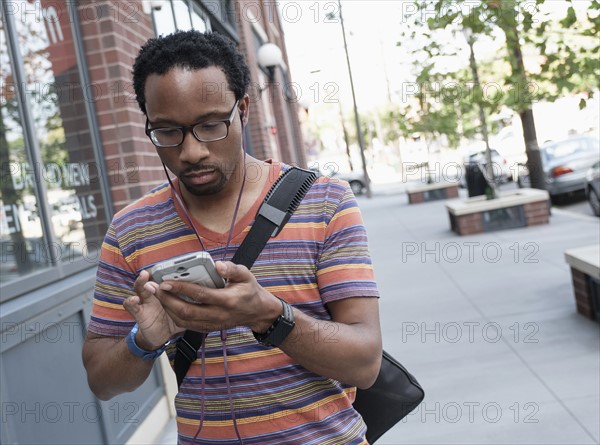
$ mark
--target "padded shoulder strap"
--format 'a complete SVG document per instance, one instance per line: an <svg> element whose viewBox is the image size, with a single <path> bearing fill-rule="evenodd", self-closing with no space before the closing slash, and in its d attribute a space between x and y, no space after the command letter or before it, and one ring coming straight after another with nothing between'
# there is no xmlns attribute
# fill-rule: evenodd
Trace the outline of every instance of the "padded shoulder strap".
<svg viewBox="0 0 600 445"><path fill-rule="evenodd" d="M246 237L232 258L232 263L245 265L250 270L269 238L277 236L295 211L317 177L316 173L296 167L291 167L278 178L267 194L257 214L255 221ZM185 334L177 343L177 348L174 365L179 388L191 364L197 358L197 352L207 335L194 331L186 330Z"/></svg>
<svg viewBox="0 0 600 445"><path fill-rule="evenodd" d="M314 172L296 167L292 167L280 176L267 194L263 203L259 209L255 221L248 234L232 258L232 262L244 265L250 269L270 237L274 237L278 235L295 211L317 177Z"/></svg>

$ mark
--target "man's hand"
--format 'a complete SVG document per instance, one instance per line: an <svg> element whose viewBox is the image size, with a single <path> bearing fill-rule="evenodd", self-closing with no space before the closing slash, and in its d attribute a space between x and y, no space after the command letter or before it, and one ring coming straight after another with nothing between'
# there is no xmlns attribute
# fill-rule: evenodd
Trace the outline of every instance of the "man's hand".
<svg viewBox="0 0 600 445"><path fill-rule="evenodd" d="M221 330L236 326L246 326L257 332L264 332L282 312L282 307L280 301L260 286L252 273L244 266L228 262L217 261L215 265L218 273L228 282L224 289L212 289L197 284L180 281L166 281L160 284L155 295L170 318L178 326L200 332L208 332ZM197 303L188 303L176 295L183 294Z"/></svg>
<svg viewBox="0 0 600 445"><path fill-rule="evenodd" d="M124 301L123 305L128 312L134 317L139 326L139 330L136 338L136 342L142 349L149 350L153 350L157 349L167 342L172 336L185 330L177 326L165 311L162 306L160 301L155 296L158 288L158 284L149 280L150 276L147 271L142 271L134 284L134 289L137 295L128 298Z"/></svg>

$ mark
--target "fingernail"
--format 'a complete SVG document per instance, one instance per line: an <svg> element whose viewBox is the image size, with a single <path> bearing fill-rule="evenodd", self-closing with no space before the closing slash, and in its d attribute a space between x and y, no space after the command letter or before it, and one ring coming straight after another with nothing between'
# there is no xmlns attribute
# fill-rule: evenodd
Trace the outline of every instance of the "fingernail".
<svg viewBox="0 0 600 445"><path fill-rule="evenodd" d="M172 290L172 285L171 285L167 283L163 283L160 285L160 289L165 291L169 291Z"/></svg>

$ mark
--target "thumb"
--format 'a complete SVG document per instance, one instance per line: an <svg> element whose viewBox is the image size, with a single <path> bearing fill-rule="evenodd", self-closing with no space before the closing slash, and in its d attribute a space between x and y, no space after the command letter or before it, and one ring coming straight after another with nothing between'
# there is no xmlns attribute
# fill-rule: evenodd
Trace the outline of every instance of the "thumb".
<svg viewBox="0 0 600 445"><path fill-rule="evenodd" d="M216 261L215 266L217 271L221 277L228 281L237 282L246 281L250 274L249 270L245 266L241 265L237 265L232 262Z"/></svg>
<svg viewBox="0 0 600 445"><path fill-rule="evenodd" d="M141 299L136 295L129 297L123 301L123 306L137 321L137 317L142 313L142 308Z"/></svg>

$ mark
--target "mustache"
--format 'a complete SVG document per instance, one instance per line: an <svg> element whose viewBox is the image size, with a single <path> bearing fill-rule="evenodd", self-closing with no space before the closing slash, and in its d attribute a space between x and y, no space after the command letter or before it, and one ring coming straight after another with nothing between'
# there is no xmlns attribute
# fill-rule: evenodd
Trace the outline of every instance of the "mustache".
<svg viewBox="0 0 600 445"><path fill-rule="evenodd" d="M183 171L180 175L183 176L192 175L196 175L208 172L216 171L220 171L220 167L215 164L199 164L190 167Z"/></svg>

